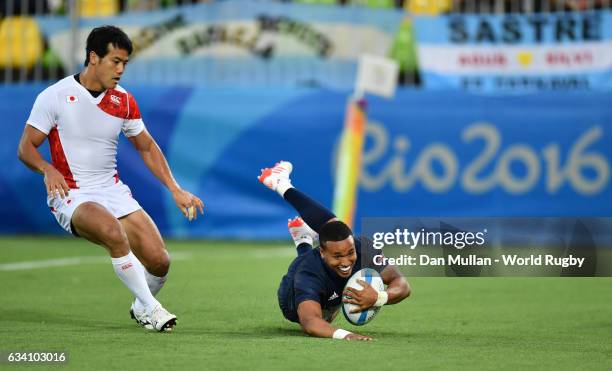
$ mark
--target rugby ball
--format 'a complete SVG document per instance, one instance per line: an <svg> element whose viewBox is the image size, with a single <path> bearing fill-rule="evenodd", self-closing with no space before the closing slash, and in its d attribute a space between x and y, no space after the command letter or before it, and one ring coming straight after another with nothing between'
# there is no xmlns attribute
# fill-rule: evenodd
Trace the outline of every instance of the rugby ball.
<svg viewBox="0 0 612 371"><path fill-rule="evenodd" d="M343 291L344 293L348 287L352 287L362 291L363 287L356 281L362 280L371 285L375 290L380 291L384 290L385 288L383 281L379 273L373 269L369 268L365 268L355 273L348 281ZM353 304L342 302L342 310L345 317L351 324L359 326L364 325L371 321L382 307L372 307L365 311L355 313L351 313L357 306ZM348 298L345 294L343 297Z"/></svg>

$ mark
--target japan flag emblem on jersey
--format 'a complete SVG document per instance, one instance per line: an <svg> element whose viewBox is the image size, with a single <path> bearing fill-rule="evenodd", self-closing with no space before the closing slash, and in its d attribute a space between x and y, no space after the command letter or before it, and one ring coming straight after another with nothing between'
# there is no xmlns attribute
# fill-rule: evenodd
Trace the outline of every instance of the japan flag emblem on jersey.
<svg viewBox="0 0 612 371"><path fill-rule="evenodd" d="M77 97L73 95L69 95L67 96L66 97L66 102L69 103L74 103L78 102L78 97Z"/></svg>

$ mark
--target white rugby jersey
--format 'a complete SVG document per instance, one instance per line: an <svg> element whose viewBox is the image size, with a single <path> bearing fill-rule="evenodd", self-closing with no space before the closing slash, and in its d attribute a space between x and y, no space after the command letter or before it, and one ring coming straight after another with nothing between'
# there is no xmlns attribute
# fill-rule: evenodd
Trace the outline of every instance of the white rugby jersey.
<svg viewBox="0 0 612 371"><path fill-rule="evenodd" d="M61 172L70 188L86 188L110 185L119 181L116 167L116 159L119 134L122 130L126 137L138 135L145 129L135 98L119 85L114 89L108 89L95 98L71 75L48 87L38 95L27 122L30 125L48 135L53 166Z"/></svg>

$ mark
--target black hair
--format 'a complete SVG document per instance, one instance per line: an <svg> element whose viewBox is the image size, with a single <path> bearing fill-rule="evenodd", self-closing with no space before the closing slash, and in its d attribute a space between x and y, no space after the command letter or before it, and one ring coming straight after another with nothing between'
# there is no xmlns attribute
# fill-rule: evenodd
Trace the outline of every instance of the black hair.
<svg viewBox="0 0 612 371"><path fill-rule="evenodd" d="M126 50L129 56L132 53L133 49L132 43L126 33L119 28L111 25L107 25L94 28L87 37L86 48L86 56L84 66L88 66L90 52L95 52L101 59L108 54L108 45L111 44L116 48Z"/></svg>
<svg viewBox="0 0 612 371"><path fill-rule="evenodd" d="M324 224L319 233L319 239L321 248L325 248L325 243L328 241L341 241L347 238L353 234L350 228L345 223L341 221L336 220Z"/></svg>

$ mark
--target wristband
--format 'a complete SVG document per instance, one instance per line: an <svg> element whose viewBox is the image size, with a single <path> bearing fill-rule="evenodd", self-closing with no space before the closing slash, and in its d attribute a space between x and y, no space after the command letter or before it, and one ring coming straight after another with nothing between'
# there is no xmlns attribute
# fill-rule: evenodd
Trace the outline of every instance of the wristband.
<svg viewBox="0 0 612 371"><path fill-rule="evenodd" d="M378 292L378 298L374 305L376 307L380 307L386 304L388 300L388 293L385 291L383 290Z"/></svg>
<svg viewBox="0 0 612 371"><path fill-rule="evenodd" d="M336 329L333 334L332 337L334 339L343 339L348 335L352 333L348 331L343 329Z"/></svg>

